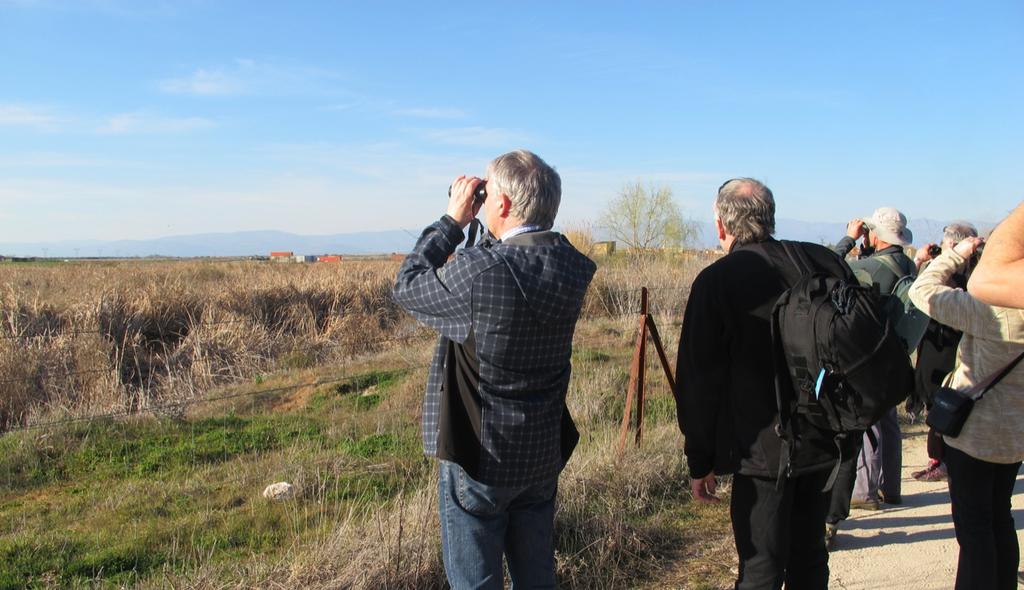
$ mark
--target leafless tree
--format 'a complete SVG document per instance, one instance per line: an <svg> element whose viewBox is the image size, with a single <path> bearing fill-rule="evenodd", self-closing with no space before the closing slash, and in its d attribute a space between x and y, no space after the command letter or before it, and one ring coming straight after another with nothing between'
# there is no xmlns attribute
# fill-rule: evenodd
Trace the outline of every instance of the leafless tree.
<svg viewBox="0 0 1024 590"><path fill-rule="evenodd" d="M600 220L600 225L608 231L612 237L633 251L645 252L658 249L677 248L691 244L699 232L699 228L695 223L685 220L674 198L670 187L650 185L645 187L641 182L628 183L611 202Z"/></svg>

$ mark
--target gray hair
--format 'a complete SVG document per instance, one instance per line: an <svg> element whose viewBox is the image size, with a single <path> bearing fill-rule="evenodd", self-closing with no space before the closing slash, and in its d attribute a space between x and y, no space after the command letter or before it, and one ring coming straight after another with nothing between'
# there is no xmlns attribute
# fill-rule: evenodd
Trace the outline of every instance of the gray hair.
<svg viewBox="0 0 1024 590"><path fill-rule="evenodd" d="M521 220L526 224L537 225L545 229L551 229L559 207L561 194L561 183L559 174L538 156L529 151L520 149L498 156L488 165L488 192L493 194L504 193L511 202L511 214Z"/></svg>
<svg viewBox="0 0 1024 590"><path fill-rule="evenodd" d="M771 190L761 182L751 178L737 178L725 182L719 189L715 204L715 212L728 234L734 237L737 244L757 243L767 240L775 231L775 202Z"/></svg>
<svg viewBox="0 0 1024 590"><path fill-rule="evenodd" d="M954 246L963 240L969 237L978 237L978 232L975 226L969 222L952 222L943 228L943 242L950 246Z"/></svg>

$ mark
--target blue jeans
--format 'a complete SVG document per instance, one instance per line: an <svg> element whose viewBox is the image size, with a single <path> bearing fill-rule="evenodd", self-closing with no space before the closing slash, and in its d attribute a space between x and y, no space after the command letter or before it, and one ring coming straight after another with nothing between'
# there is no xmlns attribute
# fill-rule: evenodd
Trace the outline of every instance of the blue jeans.
<svg viewBox="0 0 1024 590"><path fill-rule="evenodd" d="M453 590L486 589L503 589L502 555L506 555L512 586L515 590L555 588L555 569L553 531L557 476L550 481L524 487L510 488L488 486L474 480L457 464L441 460L439 471L439 507L443 556L446 574Z"/></svg>

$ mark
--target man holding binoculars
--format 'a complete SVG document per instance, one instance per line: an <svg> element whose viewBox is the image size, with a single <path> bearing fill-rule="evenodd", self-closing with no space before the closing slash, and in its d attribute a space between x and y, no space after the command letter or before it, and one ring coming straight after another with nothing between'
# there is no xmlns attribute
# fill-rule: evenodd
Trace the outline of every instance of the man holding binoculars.
<svg viewBox="0 0 1024 590"><path fill-rule="evenodd" d="M503 554L515 588L555 588L553 532L557 479L580 437L565 405L574 328L596 266L558 233L551 231L561 198L560 176L534 153L520 150L501 155L488 165L487 180L459 175L451 185L446 215L426 228L399 270L394 290L395 300L421 322L439 331L424 398L422 429L424 452L439 459L439 507L445 571L452 588L503 588ZM455 251L465 237L463 231L482 209L489 234L476 245Z"/></svg>

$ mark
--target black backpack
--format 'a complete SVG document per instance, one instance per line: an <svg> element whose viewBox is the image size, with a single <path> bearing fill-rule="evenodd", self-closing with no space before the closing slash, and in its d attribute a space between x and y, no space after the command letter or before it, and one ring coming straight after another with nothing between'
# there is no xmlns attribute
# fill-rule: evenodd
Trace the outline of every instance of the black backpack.
<svg viewBox="0 0 1024 590"><path fill-rule="evenodd" d="M801 426L805 423L832 434L840 455L824 490L830 489L838 472L843 440L850 436L858 436L906 398L913 387L913 371L903 342L892 325L878 289L816 269L799 243L782 241L783 248L794 269L778 269L789 287L778 299L772 312L772 340L779 421L776 432L783 440L780 462L779 481L791 474L791 462Z"/></svg>

